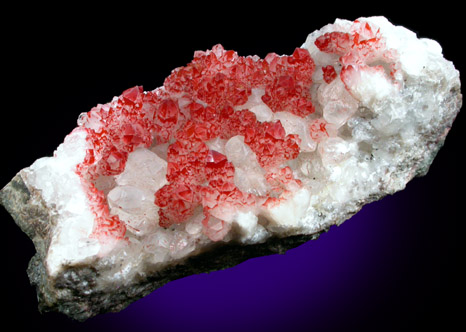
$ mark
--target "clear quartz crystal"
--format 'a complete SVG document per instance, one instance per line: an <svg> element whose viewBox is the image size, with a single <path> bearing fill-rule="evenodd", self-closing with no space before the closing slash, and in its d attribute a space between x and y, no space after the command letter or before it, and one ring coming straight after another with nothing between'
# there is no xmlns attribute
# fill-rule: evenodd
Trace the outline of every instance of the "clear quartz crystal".
<svg viewBox="0 0 466 332"><path fill-rule="evenodd" d="M127 212L136 214L140 214L144 212L145 205L147 205L147 203L152 204L152 197L151 193L135 187L127 185L121 185L123 186L118 186L111 190L107 196L110 206L113 206Z"/></svg>
<svg viewBox="0 0 466 332"><path fill-rule="evenodd" d="M144 148L139 148L130 154L126 163L125 170L120 175L116 176L116 181L118 185L130 185L138 188L145 189L154 193L166 183L166 176L167 162L161 158L156 153Z"/></svg>
<svg viewBox="0 0 466 332"><path fill-rule="evenodd" d="M252 193L256 195L262 196L270 189L265 178L265 172L257 161L256 155L254 153L244 142L244 137L240 136L235 136L229 139L225 145L225 152L228 159L235 167L235 185L242 191L248 193Z"/></svg>
<svg viewBox="0 0 466 332"><path fill-rule="evenodd" d="M279 120L283 126L287 135L292 134L297 134L301 140L300 145L300 150L303 152L307 152L314 151L317 145L316 141L312 139L309 131L309 127L310 123L308 121L304 121L301 117L294 115L288 112L276 112L274 118L275 120Z"/></svg>

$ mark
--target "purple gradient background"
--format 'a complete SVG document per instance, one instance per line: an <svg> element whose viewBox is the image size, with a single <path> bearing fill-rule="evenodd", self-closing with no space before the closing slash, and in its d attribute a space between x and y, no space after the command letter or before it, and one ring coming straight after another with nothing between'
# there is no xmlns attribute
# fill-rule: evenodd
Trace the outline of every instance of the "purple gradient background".
<svg viewBox="0 0 466 332"><path fill-rule="evenodd" d="M71 331L364 331L398 331L437 327L447 330L459 322L465 306L455 302L463 299L464 218L461 214L463 199L459 194L464 186L463 145L464 117L461 113L427 176L413 180L405 190L364 207L359 213L339 227L333 227L316 241L309 242L284 254L252 259L228 270L193 276L172 282L119 313L101 315L80 324L56 313L38 314L35 291L30 286L25 270L34 250L32 244L3 209L2 274L3 299L7 306L1 311L4 325L14 324L15 330L31 328ZM194 50L210 48L217 43L238 51L240 55L257 54L263 57L270 51L288 55L305 41L306 35L339 17L348 19L381 14L417 32L421 36L436 39L444 47L444 54L460 71L464 71L464 60L454 39L465 30L452 20L460 17L449 10L422 11L422 15L409 11L401 13L394 9L352 10L341 7L330 12L285 11L281 8L252 19L247 15L238 20L185 8L183 18L167 10L151 12L142 8L112 14L92 12L75 20L66 9L59 15L38 16L35 7L14 15L4 44L8 50L5 65L13 69L6 78L11 84L4 96L4 102L11 102L8 127L15 128L21 120L24 130L8 132L6 120L2 134L7 162L3 161L0 186L4 185L22 168L28 166L37 158L51 154L75 125L79 114L135 85L143 85L147 91L158 87L171 70L191 61ZM178 31L174 22L182 22L183 31ZM248 33L249 28L257 28L255 35ZM25 25L30 28L21 32L17 29ZM136 15L134 20L126 20L132 14Z"/></svg>

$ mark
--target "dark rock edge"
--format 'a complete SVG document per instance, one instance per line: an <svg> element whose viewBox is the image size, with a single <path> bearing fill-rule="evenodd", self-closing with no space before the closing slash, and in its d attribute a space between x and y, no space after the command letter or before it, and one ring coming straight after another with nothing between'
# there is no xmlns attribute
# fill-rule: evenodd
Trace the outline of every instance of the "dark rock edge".
<svg viewBox="0 0 466 332"><path fill-rule="evenodd" d="M298 235L281 238L274 237L263 243L251 245L243 245L236 243L229 243L192 257L179 264L165 268L153 275L142 278L125 287L102 290L96 290L95 286L99 277L98 271L90 265L82 266L70 266L64 269L57 277L51 278L47 273L44 262L51 237L49 233L55 223L55 217L45 205L38 191L28 188L24 182L20 171L0 192L0 202L12 216L16 223L33 241L37 252L32 258L27 271L31 284L36 287L40 312L58 311L78 321L83 321L101 313L121 311L131 303L149 294L156 289L171 281L191 275L226 269L234 266L251 258L275 254L283 254L288 250L296 247L310 240L318 238L323 231L309 235Z"/></svg>

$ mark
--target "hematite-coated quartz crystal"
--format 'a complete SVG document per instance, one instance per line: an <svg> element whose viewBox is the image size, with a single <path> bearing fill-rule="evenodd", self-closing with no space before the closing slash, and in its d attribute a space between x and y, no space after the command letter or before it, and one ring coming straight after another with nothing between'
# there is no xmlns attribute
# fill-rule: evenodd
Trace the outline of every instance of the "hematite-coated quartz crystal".
<svg viewBox="0 0 466 332"><path fill-rule="evenodd" d="M434 40L417 38L413 32L390 23L384 17L369 17L354 21L338 20L309 35L304 44L287 57L271 53L263 59L256 56L242 56L219 45L207 51L197 51L192 62L173 71L160 88L146 92L140 85L127 90L107 104L100 104L78 118L78 127L69 134L51 157L41 158L20 172L1 191L1 201L24 232L33 240L37 253L31 261L28 271L31 281L37 287L40 309L60 311L80 321L106 311L117 311L171 280L192 274L229 267L252 257L283 252L317 236L331 226L340 224L368 203L400 190L414 177L425 174L442 144L461 106L459 72L442 55L441 47Z"/></svg>

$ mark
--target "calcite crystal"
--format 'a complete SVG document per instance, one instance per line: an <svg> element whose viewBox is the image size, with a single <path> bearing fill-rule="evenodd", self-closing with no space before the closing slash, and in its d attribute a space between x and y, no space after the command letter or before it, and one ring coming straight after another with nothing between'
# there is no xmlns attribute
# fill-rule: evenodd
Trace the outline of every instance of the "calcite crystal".
<svg viewBox="0 0 466 332"><path fill-rule="evenodd" d="M381 17L369 17L352 22L340 19L310 34L304 44L287 57L271 53L263 59L256 56L241 56L218 45L207 51L197 51L192 62L173 71L161 87L149 92L138 86L127 90L107 104L100 104L79 116L78 125L50 157L41 158L20 172L1 191L1 201L20 227L33 241L37 251L28 268L30 280L37 288L40 310L60 311L80 321L103 312L119 310L169 281L189 275L232 266L252 257L283 252L317 236L331 226L340 224L368 203L400 190L414 177L425 174L442 144L461 106L459 72L444 58L439 43L428 39L418 39L414 33Z"/></svg>

